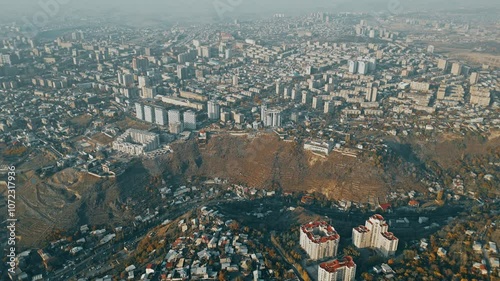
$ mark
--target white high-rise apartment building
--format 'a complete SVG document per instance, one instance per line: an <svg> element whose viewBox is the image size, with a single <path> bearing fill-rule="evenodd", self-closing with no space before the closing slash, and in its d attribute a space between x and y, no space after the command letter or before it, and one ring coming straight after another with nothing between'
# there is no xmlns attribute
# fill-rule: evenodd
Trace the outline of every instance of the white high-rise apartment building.
<svg viewBox="0 0 500 281"><path fill-rule="evenodd" d="M276 95L279 96L280 96L284 89L284 85L279 81L276 81Z"/></svg>
<svg viewBox="0 0 500 281"><path fill-rule="evenodd" d="M358 64L358 73L362 75L363 75L367 74L369 69L368 68L368 63L364 61L359 61Z"/></svg>
<svg viewBox="0 0 500 281"><path fill-rule="evenodd" d="M181 119L181 115L179 111L180 110L173 109L168 111L168 121L169 125L171 124L178 123L182 123Z"/></svg>
<svg viewBox="0 0 500 281"><path fill-rule="evenodd" d="M191 130L196 130L196 113L190 110L187 111L183 113L184 125L184 129Z"/></svg>
<svg viewBox="0 0 500 281"><path fill-rule="evenodd" d="M265 117L263 121L264 121L264 126L276 128L277 127L281 127L282 123L281 116L281 110L266 110L265 113Z"/></svg>
<svg viewBox="0 0 500 281"><path fill-rule="evenodd" d="M215 101L208 101L207 105L208 117L209 119L214 120L219 120L220 118L220 105Z"/></svg>
<svg viewBox="0 0 500 281"><path fill-rule="evenodd" d="M138 57L134 57L132 61L132 66L134 70L138 70L142 71L146 70L149 66L149 62L147 58L145 57L142 56Z"/></svg>
<svg viewBox="0 0 500 281"><path fill-rule="evenodd" d="M290 99L291 97L292 92L292 88L291 86L289 87L285 87L283 91L283 98L286 99Z"/></svg>
<svg viewBox="0 0 500 281"><path fill-rule="evenodd" d="M144 119L146 122L153 123L155 122L155 113L152 107L148 105L145 105L144 108Z"/></svg>
<svg viewBox="0 0 500 281"><path fill-rule="evenodd" d="M139 88L150 87L151 85L151 81L149 77L145 76L139 76L138 78Z"/></svg>
<svg viewBox="0 0 500 281"><path fill-rule="evenodd" d="M358 69L358 62L356 61L350 60L349 63L349 72L352 74L356 73Z"/></svg>
<svg viewBox="0 0 500 281"><path fill-rule="evenodd" d="M317 222L312 222L301 226L300 231L300 245L307 253L312 260L317 260L322 259L326 257L332 257L337 255L338 245L339 245L340 237L333 227L324 221L319 221Z"/></svg>
<svg viewBox="0 0 500 281"><path fill-rule="evenodd" d="M369 72L372 72L376 70L377 66L377 59L375 58L370 58L368 62L368 68Z"/></svg>
<svg viewBox="0 0 500 281"><path fill-rule="evenodd" d="M312 101L312 97L310 93L306 91L302 91L302 93L301 98L302 96L301 103L303 104L307 104L311 102Z"/></svg>
<svg viewBox="0 0 500 281"><path fill-rule="evenodd" d="M365 100L369 102L375 102L377 101L378 89L377 87L368 87L366 91L367 91L366 93Z"/></svg>
<svg viewBox="0 0 500 281"><path fill-rule="evenodd" d="M141 98L146 99L153 99L156 94L156 88L154 87L145 87L141 88Z"/></svg>
<svg viewBox="0 0 500 281"><path fill-rule="evenodd" d="M452 67L451 72L453 75L457 75L457 76L462 74L462 70L463 66L460 63L456 62L452 64Z"/></svg>
<svg viewBox="0 0 500 281"><path fill-rule="evenodd" d="M136 118L141 119L139 120L144 120L144 114L143 105L139 103L135 103L136 114Z"/></svg>
<svg viewBox="0 0 500 281"><path fill-rule="evenodd" d="M318 270L318 281L350 281L355 280L356 270L356 265L353 260L351 256L346 256L341 260L336 259L331 261L325 262L320 264Z"/></svg>
<svg viewBox="0 0 500 281"><path fill-rule="evenodd" d="M318 109L323 109L323 100L321 96L315 96L314 98L313 96L312 103L312 108L316 109L320 110Z"/></svg>
<svg viewBox="0 0 500 281"><path fill-rule="evenodd" d="M134 85L134 79L133 75L129 74L125 74L119 73L118 76L118 80L119 84L126 87L130 87Z"/></svg>
<svg viewBox="0 0 500 281"><path fill-rule="evenodd" d="M473 85L478 83L479 79L479 73L475 72L472 72L470 76L470 84Z"/></svg>
<svg viewBox="0 0 500 281"><path fill-rule="evenodd" d="M438 62L438 68L439 68L443 70L447 70L449 64L447 60L443 59L439 59Z"/></svg>
<svg viewBox="0 0 500 281"><path fill-rule="evenodd" d="M155 123L162 126L166 126L167 124L167 113L165 109L160 107L155 107Z"/></svg>
<svg viewBox="0 0 500 281"><path fill-rule="evenodd" d="M291 99L293 100L297 100L301 98L301 96L300 89L296 87L292 89L291 95Z"/></svg>
<svg viewBox="0 0 500 281"><path fill-rule="evenodd" d="M265 117L266 119L267 104L263 103L261 106L261 111L260 115L261 121L265 122L264 121Z"/></svg>
<svg viewBox="0 0 500 281"><path fill-rule="evenodd" d="M333 112L334 104L332 101L328 101L324 103L324 113L327 114L331 113Z"/></svg>
<svg viewBox="0 0 500 281"><path fill-rule="evenodd" d="M381 215L376 214L371 217L366 221L365 226L360 226L353 228L352 237L353 243L356 247L361 248L374 248L378 250L385 256L390 256L394 255L397 249L398 245L398 238L394 236L394 234L388 231L388 225L384 219Z"/></svg>

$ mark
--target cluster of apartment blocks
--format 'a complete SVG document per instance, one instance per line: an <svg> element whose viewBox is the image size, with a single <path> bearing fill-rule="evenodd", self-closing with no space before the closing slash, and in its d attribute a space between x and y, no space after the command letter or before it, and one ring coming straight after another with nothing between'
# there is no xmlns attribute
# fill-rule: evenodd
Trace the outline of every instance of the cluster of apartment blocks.
<svg viewBox="0 0 500 281"><path fill-rule="evenodd" d="M321 260L330 257L336 257L340 240L340 237L333 227L324 221L315 221L301 226L300 231L300 244L312 260ZM332 281L336 280L349 281L354 280L356 273L356 265L351 257L347 256L342 260L336 259L321 263L318 267L318 281Z"/></svg>
<svg viewBox="0 0 500 281"><path fill-rule="evenodd" d="M399 33L389 31L385 28L373 27L368 25L366 20L360 20L359 24L355 26L355 32L357 36L366 36L370 38L379 38L392 40L397 38L399 35Z"/></svg>
<svg viewBox="0 0 500 281"><path fill-rule="evenodd" d="M365 96L357 98L353 97L353 91L346 90L342 90L333 92L334 86L332 77L325 81L318 80L316 75L311 75L309 91L303 91L296 86L289 86L280 82L276 82L276 90L277 94L285 99L290 99L294 100L301 99L303 104L311 104L312 108L322 110L326 113L332 112L334 107L343 105L342 101L337 98L343 98L349 103L359 103L361 108L347 108L342 111L346 115L359 115L363 113L368 116L379 116L384 115L384 110L377 108L381 105L377 102L380 89L384 90L387 86L379 85L378 81L367 83L365 87L357 87L354 91L356 93L361 93ZM408 86L413 92L408 93L402 92L396 97L389 98L389 100L398 103L404 103L409 100L413 100L416 103L410 106L415 110L419 110L431 113L435 112L436 108L429 106L432 95L425 95L420 92L430 92L430 83L413 81L409 81ZM268 111L266 108L261 111L261 120L265 127L281 127L283 118L282 111L273 109ZM471 89L471 103L485 105L490 102L489 93L482 88L477 90ZM197 100L192 98L181 100L176 100L179 98L167 96L163 98L165 102L173 104L180 103L184 106L189 107L194 106L201 108L204 104L196 104L197 102L189 102L189 100ZM383 53L379 50L377 53L377 59L374 58L366 59L366 64L361 57L361 69L363 73L365 68L371 71L375 70L378 57L383 57ZM210 119L226 121L231 118L231 113L218 112L215 117ZM392 111L399 113L406 112L408 105L404 104L400 105L395 105ZM451 95L440 97L439 94L437 100L441 103L453 103ZM329 96L319 94L314 96L312 94L321 92L318 88L324 86L326 92L330 92ZM240 114L234 119L238 125L242 123L241 119L242 115ZM350 63L358 66L354 72L358 72L359 61L353 61ZM233 76L233 84L238 84L238 76ZM445 91L452 92L455 86L449 86ZM401 86L400 91L406 88ZM290 119L294 121L293 114ZM347 78L351 74L345 74Z"/></svg>
<svg viewBox="0 0 500 281"><path fill-rule="evenodd" d="M366 60L362 58L361 58L357 60L352 60L348 61L349 73L353 74L358 73L358 74L365 75L376 70L376 58L370 58Z"/></svg>
<svg viewBox="0 0 500 281"><path fill-rule="evenodd" d="M377 102L379 89L380 86L378 82L367 79L363 79L356 77L359 75L352 75L357 81L366 80L366 87L357 87L351 90L347 89L333 90L337 87L342 86L342 83L336 84L334 75L330 74L312 74L308 80L309 87L308 90L301 89L298 84L291 86L281 81L276 81L276 95L286 100L297 101L304 105L309 105L314 109L322 111L326 114L332 113L335 107L339 107L344 103L342 99L349 103L359 103L364 110L365 114L374 115L379 115L383 114L383 110L373 109L369 109L375 107L380 107ZM361 97L358 93L364 93ZM348 76L351 74L345 74Z"/></svg>
<svg viewBox="0 0 500 281"><path fill-rule="evenodd" d="M456 76L469 76L470 92L470 98L469 103L482 106L488 106L491 102L491 92L488 88L478 85L480 74L477 72L471 72L471 67L470 67L459 62L450 62L445 59L438 59L438 68L442 70L443 72L448 73L448 72ZM438 95L438 99L445 99L445 93L442 88L439 89ZM441 87L444 87L443 84Z"/></svg>
<svg viewBox="0 0 500 281"><path fill-rule="evenodd" d="M226 122L232 119L237 124L241 124L245 122L245 115L234 111L230 112L223 110L217 100L210 100L205 96L196 93L181 91L179 97L171 96L162 96L161 101L167 104L190 109L182 112L177 109L173 109L167 110L160 106L149 105L137 102L135 104L136 118L144 121L162 126L168 126L171 133L180 133L184 130L197 130L197 111L206 109L207 115L210 120L218 120ZM268 110L266 114L272 119L264 118L264 124L269 123L269 127L281 127L281 110Z"/></svg>
<svg viewBox="0 0 500 281"><path fill-rule="evenodd" d="M183 112L181 117L181 112L176 109L167 110L161 107L154 106L150 105L144 105L140 103L135 103L136 117L141 120L152 123L162 126L168 126L171 133L178 134L185 130L196 130L196 112L189 110Z"/></svg>
<svg viewBox="0 0 500 281"><path fill-rule="evenodd" d="M118 137L113 143L113 149L125 153L138 156L156 150L160 147L160 139L159 135L154 133L133 129L128 129L125 133Z"/></svg>
<svg viewBox="0 0 500 281"><path fill-rule="evenodd" d="M320 260L331 257L337 256L340 239L340 237L333 227L323 220L302 225L300 229L300 245L312 260ZM365 226L360 226L353 229L352 236L353 244L358 248L371 248L376 250L385 257L393 256L396 252L398 245L398 238L392 233L388 231L388 225L381 215L376 214L372 216L366 221ZM318 281L324 281L340 280L347 281L354 280L356 272L356 265L351 257L347 256L342 260L335 259L331 261L320 263L318 270Z"/></svg>
<svg viewBox="0 0 500 281"><path fill-rule="evenodd" d="M340 83L340 85L334 85L332 81L320 83L318 85L325 85L325 92L331 92L329 95L318 95L314 97L318 102L312 101L314 109L318 109L322 104L326 114L330 109L332 96L344 98L347 103L359 103L363 109L353 108L346 108L343 113L347 115L360 115L364 112L365 115L379 116L384 114L384 111L377 109L369 109L380 106L377 102L379 89L383 92L384 96L388 95L388 90L397 89L398 93L398 97L390 97L389 101L397 103L406 103L413 101L414 103L409 106L418 111L424 111L431 113L436 112L436 106L430 106L430 101L433 96L431 86L435 82L422 82L409 80L398 87L394 87L394 84L387 82L393 79L386 75L386 79L385 83L379 83L379 80L373 81L373 76L365 76L366 72L370 70L371 61L373 61L372 69L376 69L377 59L384 59L384 50L376 49L376 58L367 59L361 58L348 61L347 69L349 73L344 73L342 78L349 79L355 79L359 81L368 79L366 89L357 88L350 92L343 89L333 93L330 91L338 86L344 87L352 86L352 83ZM442 83L441 87L444 91L440 90L437 96L436 104L442 104L446 106L455 106L465 102L465 95L466 91L459 83L461 75L470 75L470 84L473 85L470 89L470 98L468 102L472 105L488 106L491 102L491 93L487 86L493 82L489 81L485 81L478 86L480 72L476 72L470 73L470 68L459 63L454 63L450 70L446 60L439 60L437 69L441 68L446 73L451 71L454 76L444 75L439 79L446 79ZM395 105L393 111L398 113L403 112L413 113L411 111L401 110L408 105ZM410 72L416 72L411 66L401 72L403 77L408 76ZM365 94L364 101L360 98L353 98L348 96L355 96L360 92ZM425 63L422 63L418 66L424 70L420 72L424 74L427 70ZM453 92L461 87L462 91L457 91L459 98L455 97ZM409 93L400 91L408 89L412 90ZM318 100L323 99L323 103ZM487 71L485 75L488 76Z"/></svg>
<svg viewBox="0 0 500 281"><path fill-rule="evenodd" d="M308 92L300 88L296 82L292 85L280 82L276 84L277 94L285 99L302 100L302 104L307 104L318 110L323 110L325 114L331 112L336 108L346 103L354 105L342 110L343 115L352 115L381 116L388 111L382 109L378 100L397 91L398 96L393 96L388 99L393 107L389 110L396 113L412 113L412 109L418 111L435 112L437 107L430 104L432 100L431 85L434 83L412 81L408 80L408 87L412 92L406 92L404 87L397 89L397 84L390 83L392 78L386 76L381 80L374 80L374 76L365 75L377 69L377 61L380 60L382 64L388 60L388 56L384 56L384 50L369 45L369 48L375 50L376 57L370 56L368 51L359 52L366 54L349 62L348 68L351 73L343 73L342 80L356 79L367 83L362 85L355 82L342 82L337 85L338 76L332 75L319 79L317 75L311 75ZM163 102L173 105L186 107L198 110L204 109L207 104L209 97L201 93L190 93L195 96L188 96L181 91L180 95L164 96L160 97ZM285 119L282 110L274 108L270 110L261 110L261 121L265 127L280 127ZM214 105L212 110L207 108L208 113L212 112L211 120L220 120L225 122L234 118L235 124L243 124L245 117L242 113L221 111L219 105ZM477 91L471 88L471 104L488 105L491 100L489 92L482 87L478 87ZM453 92L462 85L444 85L445 93L443 97L438 94L436 104L455 104ZM185 59L192 60L196 55L207 58L212 57L210 50L203 51L196 39L193 43L197 48L197 54L192 51L182 55L179 62ZM339 63L352 58L353 54L340 55L327 55ZM255 49L260 53L267 53L254 43L247 39L247 50L251 51ZM238 86L240 78L245 78L240 74L235 74L224 80L226 83L232 77L233 87ZM286 53L276 53L278 48L269 49L269 55L276 56L277 62L281 60L280 56ZM326 47L315 44L315 49L318 55L323 55L322 50L331 47L326 43ZM251 95L251 91L241 91L241 93L226 97L227 102L231 102L231 98L236 95L245 96L247 92ZM287 60L297 60L302 57L293 51ZM399 51L397 43L390 43L391 48ZM479 74L471 74L471 80L478 80ZM260 128L258 122L246 125ZM469 71L467 67L461 67L461 72L465 73ZM296 122L293 111L289 119ZM313 73L314 67L309 65L309 73ZM353 89L345 89L354 85L361 85ZM335 47L346 49L348 45ZM313 47L309 41L308 46ZM425 91L429 94L421 94ZM387 52L392 53L392 49ZM229 87L220 89L229 89ZM358 102L360 106L355 105Z"/></svg>

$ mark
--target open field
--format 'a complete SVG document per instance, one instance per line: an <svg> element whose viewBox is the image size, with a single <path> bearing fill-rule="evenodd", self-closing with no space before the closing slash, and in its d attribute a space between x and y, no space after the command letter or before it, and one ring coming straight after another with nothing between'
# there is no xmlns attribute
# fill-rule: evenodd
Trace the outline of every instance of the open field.
<svg viewBox="0 0 500 281"><path fill-rule="evenodd" d="M85 128L85 127L89 126L91 122L93 117L90 115L79 115L81 116L77 116L71 119L70 122L72 125Z"/></svg>
<svg viewBox="0 0 500 281"><path fill-rule="evenodd" d="M108 145L114 140L103 133L97 133L91 137L92 140L102 145Z"/></svg>
<svg viewBox="0 0 500 281"><path fill-rule="evenodd" d="M129 128L141 130L146 130L150 129L151 125L145 122L140 122L142 121L135 120L127 116L124 120L119 121L115 123L118 128L123 131L124 131Z"/></svg>

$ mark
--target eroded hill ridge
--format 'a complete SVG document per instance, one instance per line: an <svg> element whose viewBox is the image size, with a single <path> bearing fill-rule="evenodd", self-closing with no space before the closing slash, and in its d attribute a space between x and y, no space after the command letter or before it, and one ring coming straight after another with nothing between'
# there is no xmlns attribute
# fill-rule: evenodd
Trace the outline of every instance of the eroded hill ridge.
<svg viewBox="0 0 500 281"><path fill-rule="evenodd" d="M252 187L270 189L280 188L285 191L319 192L332 199L365 202L373 198L383 198L392 191L421 189L421 185L403 167L394 163L386 163L382 165L376 165L372 152L365 153L359 150L358 157L347 156L334 151L328 157L323 157L304 150L301 143L293 142L286 142L273 135L263 135L255 137L222 135L213 137L205 147L200 147L194 140L174 146L174 152L167 160L168 172L174 175L216 177L228 179L234 183L239 183Z"/></svg>

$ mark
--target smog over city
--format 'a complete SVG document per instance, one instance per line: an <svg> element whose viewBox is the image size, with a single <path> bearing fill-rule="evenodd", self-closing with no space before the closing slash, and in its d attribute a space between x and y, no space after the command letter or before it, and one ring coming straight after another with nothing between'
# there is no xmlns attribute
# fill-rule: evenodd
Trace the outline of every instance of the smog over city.
<svg viewBox="0 0 500 281"><path fill-rule="evenodd" d="M500 64L500 2L496 0L356 0L183 0L105 1L49 0L0 0L0 210L2 254L0 280L56 281L175 280L263 281L280 280L318 281L385 280L500 280L500 228Z"/></svg>

